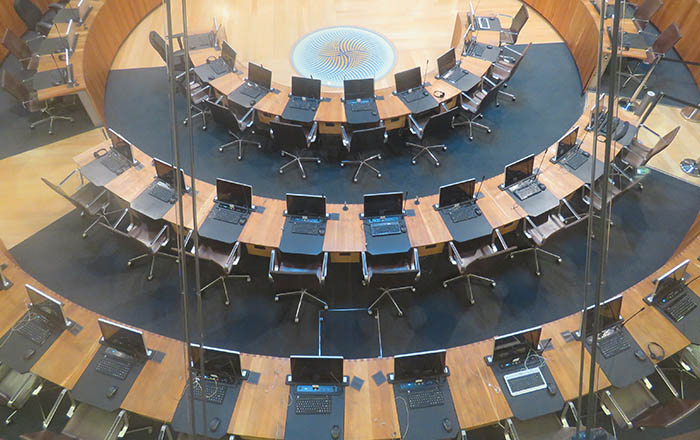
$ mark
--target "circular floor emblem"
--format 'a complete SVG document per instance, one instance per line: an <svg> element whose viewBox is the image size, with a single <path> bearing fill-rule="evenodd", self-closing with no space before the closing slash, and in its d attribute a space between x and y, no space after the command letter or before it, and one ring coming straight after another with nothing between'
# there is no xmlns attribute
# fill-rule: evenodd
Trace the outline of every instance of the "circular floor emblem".
<svg viewBox="0 0 700 440"><path fill-rule="evenodd" d="M315 31L302 37L292 50L291 59L292 65L301 76L310 77L322 80L323 85L341 88L345 79L381 78L387 74L393 69L396 58L395 51L391 43L382 36L369 30L355 27L333 27Z"/></svg>

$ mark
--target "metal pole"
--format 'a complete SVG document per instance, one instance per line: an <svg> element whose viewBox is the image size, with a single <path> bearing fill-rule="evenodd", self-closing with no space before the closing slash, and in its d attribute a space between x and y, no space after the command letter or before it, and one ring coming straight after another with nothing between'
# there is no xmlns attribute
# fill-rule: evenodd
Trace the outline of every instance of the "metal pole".
<svg viewBox="0 0 700 440"><path fill-rule="evenodd" d="M629 99L625 98L620 99L620 104L624 110L634 112L637 105L637 99L639 95L645 87L651 75L662 59L661 56L657 56L651 67L649 69L640 83L638 87L633 94Z"/></svg>
<svg viewBox="0 0 700 440"><path fill-rule="evenodd" d="M687 120L691 121L692 122L700 122L700 110L694 107L693 107L688 106L683 108L680 112L682 116L683 117ZM700 105L700 103L697 104Z"/></svg>
<svg viewBox="0 0 700 440"><path fill-rule="evenodd" d="M4 264L0 264L0 290L7 290L13 286L13 283L5 276L4 271L7 268L7 264L2 263Z"/></svg>

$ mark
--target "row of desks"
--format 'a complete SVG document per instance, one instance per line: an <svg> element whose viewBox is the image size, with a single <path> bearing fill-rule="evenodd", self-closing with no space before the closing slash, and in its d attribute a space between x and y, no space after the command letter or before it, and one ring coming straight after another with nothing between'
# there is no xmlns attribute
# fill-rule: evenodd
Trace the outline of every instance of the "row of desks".
<svg viewBox="0 0 700 440"><path fill-rule="evenodd" d="M482 358L493 350L493 339L447 349L447 363L451 371L448 381L461 429L471 429L489 425L514 416L494 375ZM289 359L242 354L242 367L261 374L258 384L243 384L234 412L228 424L228 432L247 438L283 438L288 398L288 388L285 384L285 377L289 372ZM371 376L380 371L385 374L393 370L392 358L345 360L345 374L362 379L365 384L359 391L349 387L345 394L345 439L379 439L398 438L400 431L392 387L386 384L377 387ZM187 373L183 342L145 331L147 347L166 353L162 363L148 362L121 405L123 409L164 422L171 421L186 382ZM65 331L30 370L45 379L68 389L73 387L98 349L100 332L96 321L99 315L63 298L68 316L84 327L77 337ZM564 399L570 401L578 395L579 342L565 342L561 333L579 328L580 312L543 325L542 338L552 338L553 349L543 352L548 366ZM648 355L647 342L661 343L668 357L690 343L671 323L654 308L647 308L625 327ZM21 270L3 245L1 259L10 264L5 273L15 284L10 290L0 293L3 303L0 313L0 332L5 333L25 312L25 292L23 284L28 283L46 291L52 292ZM624 292L622 315L627 319L643 305L643 297L653 290L652 280L686 258L692 259L688 269L691 277L700 274L700 238L695 238L684 249L680 249L664 266ZM611 386L605 374L598 370L596 391ZM590 362L586 352L586 365Z"/></svg>

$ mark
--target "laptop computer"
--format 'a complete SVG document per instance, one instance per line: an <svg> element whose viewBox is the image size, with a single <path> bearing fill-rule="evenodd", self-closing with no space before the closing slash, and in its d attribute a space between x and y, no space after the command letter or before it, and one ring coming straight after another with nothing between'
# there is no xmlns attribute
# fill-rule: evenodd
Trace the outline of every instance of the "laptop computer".
<svg viewBox="0 0 700 440"><path fill-rule="evenodd" d="M483 214L476 203L475 190L475 180L474 178L439 187L439 201L435 208L439 210L445 210L453 223L457 223L481 216Z"/></svg>
<svg viewBox="0 0 700 440"><path fill-rule="evenodd" d="M396 94L404 101L408 103L421 99L425 96L429 96L428 91L423 87L420 68L419 66L394 74Z"/></svg>
<svg viewBox="0 0 700 440"><path fill-rule="evenodd" d="M618 295L605 301L600 304L600 331L598 335L597 346L599 350L605 359L611 358L631 348L631 344L626 334L621 326L623 320L620 314L623 295ZM589 346L592 345L594 320L594 305L590 305L584 310L586 326L583 332L586 342ZM579 331L575 336L580 336L581 332Z"/></svg>
<svg viewBox="0 0 700 440"><path fill-rule="evenodd" d="M135 165L130 143L122 136L111 128L106 131L111 144L110 149L98 159L101 164L115 174L119 175L131 167Z"/></svg>
<svg viewBox="0 0 700 440"><path fill-rule="evenodd" d="M29 302L27 317L19 322L14 326L14 330L22 336L41 346L47 341L52 334L62 331L72 324L65 316L62 303L43 292L28 284L24 284Z"/></svg>
<svg viewBox="0 0 700 440"><path fill-rule="evenodd" d="M109 376L122 381L126 379L131 369L137 365L141 364L150 358L152 354L151 350L147 349L143 336L143 332L125 326L99 317L98 323L102 335L99 342L106 347L96 366L96 372Z"/></svg>
<svg viewBox="0 0 700 440"><path fill-rule="evenodd" d="M253 100L257 100L269 92L271 88L271 80L272 74L271 70L266 69L260 65L250 62L248 63L248 77L244 84L239 89L240 93Z"/></svg>
<svg viewBox="0 0 700 440"><path fill-rule="evenodd" d="M363 197L363 217L365 226L373 237L399 234L407 232L404 220L403 201L403 192L390 192L392 193L366 194Z"/></svg>
<svg viewBox="0 0 700 440"><path fill-rule="evenodd" d="M379 121L378 111L375 98L374 81L373 77L366 79L360 79L344 80L343 84L344 92L344 105L347 120L349 124L363 124Z"/></svg>
<svg viewBox="0 0 700 440"><path fill-rule="evenodd" d="M576 126L566 134L558 141L556 153L554 157L550 159L550 162L555 163L560 163L565 165L573 170L580 168L588 159L590 155L588 152L580 150L581 142L577 141L578 136L579 126Z"/></svg>
<svg viewBox="0 0 700 440"><path fill-rule="evenodd" d="M312 122L321 101L321 80L302 77L292 76L291 92L288 101L282 114L282 119L302 123L308 123Z"/></svg>
<svg viewBox="0 0 700 440"><path fill-rule="evenodd" d="M327 216L326 209L326 197L322 195L307 195L286 193L286 206L285 215L290 219L293 234L315 235L325 235L325 224Z"/></svg>
<svg viewBox="0 0 700 440"><path fill-rule="evenodd" d="M503 379L511 396L515 397L547 388L547 383L540 367L530 360L534 354L538 354L540 348L539 343L542 327L535 327L494 338L493 355L486 361L490 361L493 367L504 373Z"/></svg>
<svg viewBox="0 0 700 440"><path fill-rule="evenodd" d="M531 154L506 166L504 170L505 178L501 189L507 189L516 196L519 200L523 201L545 190L545 185L539 183L534 172L534 155Z"/></svg>
<svg viewBox="0 0 700 440"><path fill-rule="evenodd" d="M235 67L236 57L237 56L236 52L227 41L222 41L221 54L218 58L211 61L208 58L207 64L216 75L220 76L229 73L237 71Z"/></svg>
<svg viewBox="0 0 700 440"><path fill-rule="evenodd" d="M654 293L645 298L646 302L653 305L662 310L667 317L674 322L680 322L696 309L698 302L694 293L688 291L687 287L689 283L684 282L684 275L691 260L687 259L682 262L657 279Z"/></svg>
<svg viewBox="0 0 700 440"><path fill-rule="evenodd" d="M187 188L185 185L184 172L181 168L178 173L175 172L175 168L170 164L154 157L153 161L156 173L156 179L149 190L149 194L153 197L163 202L173 204L177 201L177 190L176 175L179 175L183 190L187 192Z"/></svg>
<svg viewBox="0 0 700 440"><path fill-rule="evenodd" d="M244 225L254 207L252 204L252 186L224 179L216 178L216 187L217 193L214 207L209 215L216 220L232 224L237 224Z"/></svg>
<svg viewBox="0 0 700 440"><path fill-rule="evenodd" d="M190 343L190 362L192 377L192 392L195 399L222 406L228 389L240 385L241 381L248 378L249 372L241 368L240 352Z"/></svg>
<svg viewBox="0 0 700 440"><path fill-rule="evenodd" d="M314 356L292 355L290 359L290 367L291 373L287 378L287 382L291 387L291 392L294 405L294 413L301 416L330 414L334 413L333 397L338 396L342 397L344 393L344 388L348 383L348 378L343 375L343 356Z"/></svg>
<svg viewBox="0 0 700 440"><path fill-rule="evenodd" d="M398 355L394 357L394 372L389 374L389 381L398 384L397 391L407 399L408 409L412 410L445 405L445 397L439 385L444 382L449 370L446 364L446 350L440 350L428 351Z"/></svg>

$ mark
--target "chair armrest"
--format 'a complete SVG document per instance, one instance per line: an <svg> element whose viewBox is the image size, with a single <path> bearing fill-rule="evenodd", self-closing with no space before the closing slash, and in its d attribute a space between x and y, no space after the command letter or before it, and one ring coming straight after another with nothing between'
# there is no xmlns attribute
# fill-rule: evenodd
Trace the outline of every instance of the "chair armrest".
<svg viewBox="0 0 700 440"><path fill-rule="evenodd" d="M168 225L166 223L161 229L153 240L149 243L149 247L152 247L162 236L168 229Z"/></svg>
<svg viewBox="0 0 700 440"><path fill-rule="evenodd" d="M173 437L172 433L169 427L165 422L161 427L158 435L157 440L174 440Z"/></svg>
<svg viewBox="0 0 700 440"><path fill-rule="evenodd" d="M311 143L315 142L317 135L318 125L317 121L314 121L307 137L307 144L311 144Z"/></svg>
<svg viewBox="0 0 700 440"><path fill-rule="evenodd" d="M58 186L62 186L65 182L67 182L69 178L73 176L77 171L78 173L78 169L75 169L70 173L63 179L58 183Z"/></svg>
<svg viewBox="0 0 700 440"><path fill-rule="evenodd" d="M126 426L121 430L126 431L128 428L128 418L125 410L121 409L111 426L109 430L105 435L104 440L107 440L113 437L123 419Z"/></svg>
<svg viewBox="0 0 700 440"><path fill-rule="evenodd" d="M495 16L500 16L510 18L512 19L514 17L511 15L500 13L496 13Z"/></svg>
<svg viewBox="0 0 700 440"><path fill-rule="evenodd" d="M654 367L659 376L667 387L671 392L676 399L680 398L680 395L669 379L666 375L658 365L659 364L655 364Z"/></svg>
<svg viewBox="0 0 700 440"><path fill-rule="evenodd" d="M190 240L193 235L194 231L193 229L190 229L185 237L184 241L183 242L183 248L186 250L188 244ZM194 243L193 246L191 253L194 253Z"/></svg>
<svg viewBox="0 0 700 440"><path fill-rule="evenodd" d="M519 52L508 46L503 46L503 49L507 50L513 53L519 55L517 56L521 56L523 55ZM506 32L511 33L511 32L506 31Z"/></svg>
<svg viewBox="0 0 700 440"><path fill-rule="evenodd" d="M420 261L418 253L418 248L413 248L413 263L417 271L417 274L414 281L418 281L420 279L421 275Z"/></svg>
<svg viewBox="0 0 700 440"><path fill-rule="evenodd" d="M345 125L341 125L341 127L342 143L344 147L349 150L351 140L349 135L347 132Z"/></svg>
<svg viewBox="0 0 700 440"><path fill-rule="evenodd" d="M271 282L273 281L272 273L274 272L276 265L277 258L277 254L275 249L274 248L271 252L268 270L268 277Z"/></svg>
<svg viewBox="0 0 700 440"><path fill-rule="evenodd" d="M367 262L366 253L364 250L361 254L362 267L363 279L364 283L367 284L370 282L370 277Z"/></svg>
<svg viewBox="0 0 700 440"><path fill-rule="evenodd" d="M462 91L460 94L461 94L461 96L467 99L475 105L477 105L477 107L480 103L481 102L477 101L472 97L471 97L466 93Z"/></svg>
<svg viewBox="0 0 700 440"><path fill-rule="evenodd" d="M616 411L618 412L625 423L629 429L633 429L633 425L631 421L625 413L617 402L612 394L609 390L605 390L604 393L611 403Z"/></svg>
<svg viewBox="0 0 700 440"><path fill-rule="evenodd" d="M236 264L236 263L240 257L240 242L236 241L231 251L226 260L226 267L229 268Z"/></svg>
<svg viewBox="0 0 700 440"><path fill-rule="evenodd" d="M644 124L640 124L639 127L639 128L643 128L645 129L654 135L658 138L661 139L662 137L659 133L655 132L655 131Z"/></svg>
<svg viewBox="0 0 700 440"><path fill-rule="evenodd" d="M72 402L72 398L69 393L67 389L62 389L52 407L49 412L43 420L42 425L43 429L46 430L50 424L54 417L57 410L66 394L68 394Z"/></svg>
<svg viewBox="0 0 700 440"><path fill-rule="evenodd" d="M499 229L498 228L494 229L494 233L492 236L492 246L496 244L494 238L498 238L499 242L500 242L503 249L503 250L508 249L508 246L501 233Z"/></svg>
<svg viewBox="0 0 700 440"><path fill-rule="evenodd" d="M243 116L239 122L239 126L243 126L247 125L250 120L250 119L254 113L254 107L251 107Z"/></svg>
<svg viewBox="0 0 700 440"><path fill-rule="evenodd" d="M495 87L497 84L492 81L488 76L484 76L483 80L484 79L487 82L493 87Z"/></svg>
<svg viewBox="0 0 700 440"><path fill-rule="evenodd" d="M423 133L423 130L413 116L413 114L409 114L408 117L410 125L415 129L415 132L417 136L422 137Z"/></svg>
<svg viewBox="0 0 700 440"><path fill-rule="evenodd" d="M448 242L449 249L449 257L453 264L457 266L459 273L463 273L466 267L463 263L459 253L453 241Z"/></svg>
<svg viewBox="0 0 700 440"><path fill-rule="evenodd" d="M576 219L576 220L580 220L581 216L575 211L569 202L566 198L562 198L564 199L561 199L562 204L571 212ZM561 204L560 206L560 213L561 211Z"/></svg>
<svg viewBox="0 0 700 440"><path fill-rule="evenodd" d="M117 229L120 224L126 216L128 213L128 208L126 209L124 209L121 215L115 224L114 223L113 229Z"/></svg>
<svg viewBox="0 0 700 440"><path fill-rule="evenodd" d="M329 256L328 252L324 252L323 255L323 260L321 270L320 284L324 284L327 274L328 268L328 264Z"/></svg>
<svg viewBox="0 0 700 440"><path fill-rule="evenodd" d="M98 194L92 201L87 204L88 207L90 207L100 199L107 193L107 190L104 190Z"/></svg>

